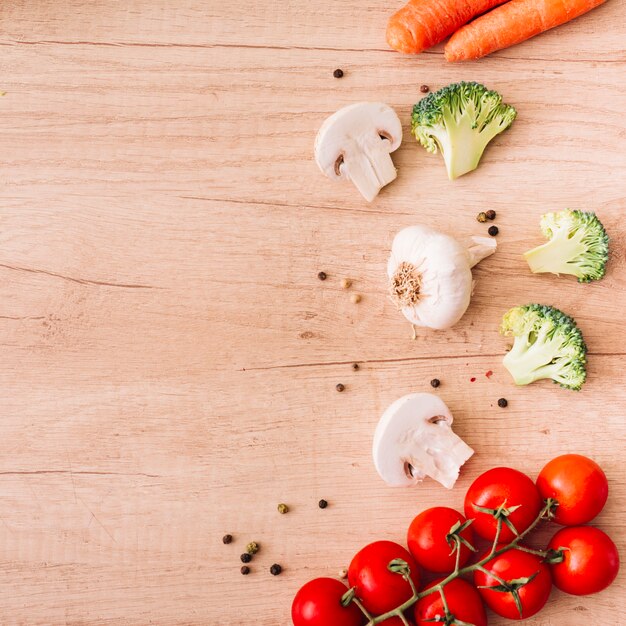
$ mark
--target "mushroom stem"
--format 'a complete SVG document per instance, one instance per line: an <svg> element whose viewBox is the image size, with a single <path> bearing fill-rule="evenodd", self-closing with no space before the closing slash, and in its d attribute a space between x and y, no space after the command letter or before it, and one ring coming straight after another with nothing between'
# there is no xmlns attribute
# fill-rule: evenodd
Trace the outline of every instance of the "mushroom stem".
<svg viewBox="0 0 626 626"><path fill-rule="evenodd" d="M402 262L398 267L391 279L389 288L391 297L394 303L400 308L406 306L414 306L419 300L422 281L421 276L414 265L408 262Z"/></svg>
<svg viewBox="0 0 626 626"><path fill-rule="evenodd" d="M370 155L364 153L354 157L348 162L344 161L340 166L340 171L348 177L367 201L371 202L379 192L381 188L394 180L397 175L397 171L388 152L379 148L372 147ZM384 144L389 144L386 140Z"/></svg>

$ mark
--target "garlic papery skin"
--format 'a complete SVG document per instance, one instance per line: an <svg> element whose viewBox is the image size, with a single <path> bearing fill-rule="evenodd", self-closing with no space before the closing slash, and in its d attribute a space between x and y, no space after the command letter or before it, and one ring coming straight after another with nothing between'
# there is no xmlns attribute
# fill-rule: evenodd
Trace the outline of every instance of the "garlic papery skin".
<svg viewBox="0 0 626 626"><path fill-rule="evenodd" d="M436 329L447 329L457 323L468 308L473 290L473 282L471 268L481 260L495 252L497 245L494 238L473 237L465 247L453 237L426 226L418 225L403 229L395 236L387 268L390 295L411 325Z"/></svg>

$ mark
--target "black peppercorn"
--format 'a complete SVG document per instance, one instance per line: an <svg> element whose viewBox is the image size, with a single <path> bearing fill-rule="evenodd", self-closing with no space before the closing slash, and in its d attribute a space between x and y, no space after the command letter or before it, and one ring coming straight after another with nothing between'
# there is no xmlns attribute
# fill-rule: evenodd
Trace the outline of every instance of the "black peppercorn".
<svg viewBox="0 0 626 626"><path fill-rule="evenodd" d="M435 378L430 381L430 385L434 388L436 388L440 386L440 380Z"/></svg>
<svg viewBox="0 0 626 626"><path fill-rule="evenodd" d="M278 564L273 564L270 568L270 573L274 576L275 576L279 575L282 571L282 567Z"/></svg>
<svg viewBox="0 0 626 626"><path fill-rule="evenodd" d="M333 75L336 78L341 78L345 75L344 74L343 70L338 68L334 70Z"/></svg>
<svg viewBox="0 0 626 626"><path fill-rule="evenodd" d="M223 538L223 543L226 544L230 544L233 540L233 539L232 535L228 534L225 534Z"/></svg>
<svg viewBox="0 0 626 626"><path fill-rule="evenodd" d="M328 504L327 500L321 499L318 504L319 508L323 509L327 508Z"/></svg>
<svg viewBox="0 0 626 626"><path fill-rule="evenodd" d="M336 390L339 392L343 392L345 389L345 385L341 384L343 383L338 383L336 386Z"/></svg>
<svg viewBox="0 0 626 626"><path fill-rule="evenodd" d="M317 276L318 276L318 279L323 281L326 280L327 276L326 272L320 271Z"/></svg>
<svg viewBox="0 0 626 626"><path fill-rule="evenodd" d="M500 398L498 401L498 406L502 408L506 408L508 405L508 401L504 398Z"/></svg>
<svg viewBox="0 0 626 626"><path fill-rule="evenodd" d="M498 235L499 231L498 227L494 226L490 226L492 227L489 227L488 232L489 235L494 236Z"/></svg>
<svg viewBox="0 0 626 626"><path fill-rule="evenodd" d="M486 217L490 220L494 220L496 216L496 214L495 210L489 210L485 212Z"/></svg>
<svg viewBox="0 0 626 626"><path fill-rule="evenodd" d="M244 575L248 575L250 572L251 571L249 567L247 566L242 566L240 570L241 574Z"/></svg>
<svg viewBox="0 0 626 626"><path fill-rule="evenodd" d="M424 84L420 86L420 92L423 93L428 93L429 91L429 86Z"/></svg>
<svg viewBox="0 0 626 626"><path fill-rule="evenodd" d="M359 364L357 363L353 363L352 365L352 369L356 371L357 370L359 370Z"/></svg>
<svg viewBox="0 0 626 626"><path fill-rule="evenodd" d="M240 557L241 561L244 563L249 563L252 559L252 555L248 553L243 553Z"/></svg>

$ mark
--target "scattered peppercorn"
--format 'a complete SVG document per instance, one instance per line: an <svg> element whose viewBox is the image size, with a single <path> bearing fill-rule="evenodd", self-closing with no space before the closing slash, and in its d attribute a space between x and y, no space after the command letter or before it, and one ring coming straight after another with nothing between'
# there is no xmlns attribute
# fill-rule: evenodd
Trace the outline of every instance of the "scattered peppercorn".
<svg viewBox="0 0 626 626"><path fill-rule="evenodd" d="M282 567L278 564L273 564L270 568L270 573L274 576L275 576L279 575L282 571Z"/></svg>
<svg viewBox="0 0 626 626"><path fill-rule="evenodd" d="M429 91L429 86L424 84L420 86L420 92L423 93L428 93Z"/></svg>
<svg viewBox="0 0 626 626"><path fill-rule="evenodd" d="M470 380L470 382L474 382L476 381L476 377L471 377Z"/></svg>
<svg viewBox="0 0 626 626"><path fill-rule="evenodd" d="M478 222L483 223L487 221L487 216L485 212L480 212L477 216L476 218Z"/></svg>
<svg viewBox="0 0 626 626"><path fill-rule="evenodd" d="M286 504L282 503L280 503L279 505L278 503L277 509L280 514L286 514L289 510L288 506Z"/></svg>
<svg viewBox="0 0 626 626"><path fill-rule="evenodd" d="M359 364L357 363L353 363L352 365L352 369L356 371L357 370L359 370Z"/></svg>
<svg viewBox="0 0 626 626"><path fill-rule="evenodd" d="M496 214L495 210L489 210L485 212L486 217L490 220L494 220L496 216Z"/></svg>
<svg viewBox="0 0 626 626"><path fill-rule="evenodd" d="M240 557L241 561L244 563L249 563L252 559L252 555L248 553L243 553Z"/></svg>
<svg viewBox="0 0 626 626"><path fill-rule="evenodd" d="M338 576L342 580L347 578L348 572L349 571L345 568L344 568L339 571Z"/></svg>
<svg viewBox="0 0 626 626"><path fill-rule="evenodd" d="M493 376L493 372L492 370L488 370L485 374L485 375L487 378L491 378L492 374Z"/></svg>
<svg viewBox="0 0 626 626"><path fill-rule="evenodd" d="M318 504L319 508L323 509L327 508L328 504L328 503L325 499L321 499Z"/></svg>
<svg viewBox="0 0 626 626"><path fill-rule="evenodd" d="M249 567L244 565L244 566L241 567L240 571L242 575L248 575L250 572L251 571Z"/></svg>
<svg viewBox="0 0 626 626"><path fill-rule="evenodd" d="M246 548L246 552L251 555L255 554L259 551L259 547L258 543L254 542L250 542L247 546Z"/></svg>
<svg viewBox="0 0 626 626"><path fill-rule="evenodd" d="M341 281L341 286L343 289L347 289L352 285L352 281L348 278L343 278Z"/></svg>
<svg viewBox="0 0 626 626"><path fill-rule="evenodd" d="M233 539L233 536L229 534L225 534L223 538L223 542L224 544L228 544L232 543Z"/></svg>
<svg viewBox="0 0 626 626"><path fill-rule="evenodd" d="M434 388L436 388L440 386L440 380L435 378L430 381L430 385Z"/></svg>
<svg viewBox="0 0 626 626"><path fill-rule="evenodd" d="M320 271L317 276L318 276L318 279L323 281L326 280L327 276L326 272Z"/></svg>
<svg viewBox="0 0 626 626"><path fill-rule="evenodd" d="M345 389L345 385L341 383L338 383L336 386L336 390L339 392L343 392Z"/></svg>
<svg viewBox="0 0 626 626"><path fill-rule="evenodd" d="M356 304L360 302L362 298L360 294L352 294L351 298L351 302Z"/></svg>
<svg viewBox="0 0 626 626"><path fill-rule="evenodd" d="M506 408L508 405L508 401L504 398L500 398L498 401L498 406L502 408Z"/></svg>
<svg viewBox="0 0 626 626"><path fill-rule="evenodd" d="M494 226L490 226L488 230L488 234L492 236L497 236L499 232L499 231L498 227Z"/></svg>
<svg viewBox="0 0 626 626"><path fill-rule="evenodd" d="M333 75L336 78L341 78L345 75L344 74L343 70L338 68L334 70Z"/></svg>

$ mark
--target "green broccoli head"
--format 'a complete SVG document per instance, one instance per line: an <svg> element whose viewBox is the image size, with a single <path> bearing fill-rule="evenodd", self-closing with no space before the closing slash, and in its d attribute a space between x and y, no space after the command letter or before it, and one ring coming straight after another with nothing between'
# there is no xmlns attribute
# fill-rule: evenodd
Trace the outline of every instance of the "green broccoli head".
<svg viewBox="0 0 626 626"><path fill-rule="evenodd" d="M565 388L579 391L586 378L586 345L574 319L553 307L539 304L531 304L512 308L502 317L501 334L514 337L513 346L504 358L503 363L512 376L517 385L525 385L540 379L550 379Z"/></svg>
<svg viewBox="0 0 626 626"><path fill-rule="evenodd" d="M524 255L532 272L537 273L548 272L556 274L570 274L576 276L579 282L588 282L601 279L604 275L609 252L609 238L601 222L594 213L568 209L563 211L544 214L541 220L541 229L548 242L525 253Z"/></svg>
<svg viewBox="0 0 626 626"><path fill-rule="evenodd" d="M494 137L508 128L515 119L517 112L512 106L502 103L502 95L474 82L458 82L450 85L428 95L414 106L412 114L412 132L424 148L433 153L441 152L445 161L449 178L454 179L476 169L486 146Z"/></svg>

